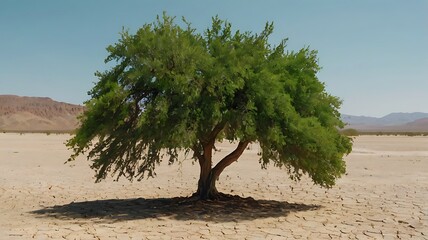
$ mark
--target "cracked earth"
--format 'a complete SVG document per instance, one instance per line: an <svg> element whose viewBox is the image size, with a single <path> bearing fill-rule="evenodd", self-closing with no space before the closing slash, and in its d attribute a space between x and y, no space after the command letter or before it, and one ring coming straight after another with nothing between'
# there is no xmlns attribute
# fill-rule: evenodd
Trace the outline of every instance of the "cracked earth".
<svg viewBox="0 0 428 240"><path fill-rule="evenodd" d="M363 136L355 138L354 151L346 157L347 172L332 189L324 189L313 185L307 178L297 183L289 180L284 170L269 167L262 171L258 162L258 145L252 145L239 160L224 171L218 182L219 191L237 196L229 201L193 202L186 197L191 195L196 187L199 167L190 160L171 166L163 164L157 168L157 177L139 182L129 182L123 179L116 182L109 179L101 183L94 184L93 173L86 160L81 158L71 164L64 164L70 153L63 144L69 135L17 134L0 134L0 239L245 239L428 239L428 137ZM219 158L234 149L227 142L216 146L220 151L215 154Z"/></svg>

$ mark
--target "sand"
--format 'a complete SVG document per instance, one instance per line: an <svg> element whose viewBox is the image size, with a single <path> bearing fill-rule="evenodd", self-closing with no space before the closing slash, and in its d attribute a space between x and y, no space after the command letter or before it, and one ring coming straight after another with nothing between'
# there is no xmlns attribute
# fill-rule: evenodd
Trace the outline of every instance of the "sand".
<svg viewBox="0 0 428 240"><path fill-rule="evenodd" d="M314 185L306 178L298 183L289 180L284 170L271 167L262 171L258 163L257 146L253 145L238 161L225 170L219 180L218 189L226 193L238 195L246 199L241 202L211 202L207 204L183 202L182 197L191 195L195 189L199 167L188 160L172 166L163 164L157 168L157 177L139 182L128 182L125 178L115 182L110 178L100 183L94 183L93 172L83 157L71 164L63 164L70 153L63 144L70 135L16 134L0 134L0 239L202 239L428 239L428 137L399 137L363 136L356 138L353 153L346 157L348 173L340 179L335 187L327 190ZM229 144L220 144L216 157L223 155L232 149Z"/></svg>

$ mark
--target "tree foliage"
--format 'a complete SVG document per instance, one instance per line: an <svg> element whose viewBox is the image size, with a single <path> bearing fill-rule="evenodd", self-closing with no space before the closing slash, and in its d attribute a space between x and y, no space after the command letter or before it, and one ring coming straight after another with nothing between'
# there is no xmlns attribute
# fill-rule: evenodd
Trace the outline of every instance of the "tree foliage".
<svg viewBox="0 0 428 240"><path fill-rule="evenodd" d="M316 51L305 48L298 51L286 51L286 40L275 46L270 45L268 39L273 30L273 24L267 24L261 33L234 31L229 23L214 16L211 27L201 35L185 21L184 27L175 23L174 18L164 15L151 24L146 24L134 34L124 31L119 41L107 48L109 54L105 61L117 64L109 70L95 73L99 80L90 92L91 99L86 102L86 110L81 117L81 126L67 144L74 152L70 160L85 152L96 172L97 181L104 179L109 172L118 177L123 176L131 180L154 175L155 166L166 158L171 164L178 160L178 151L191 152L201 166L199 185L211 177L217 177L226 166L240 157L248 143L255 142L260 144L260 162L263 168L270 163L286 169L291 178L298 179L304 174L309 175L315 183L330 188L345 171L343 156L351 151L352 144L350 139L340 134L338 130L343 127L338 110L341 103L339 99L327 93L324 84L315 76L319 70ZM215 141L226 140L237 143L237 149L212 168L212 153Z"/></svg>

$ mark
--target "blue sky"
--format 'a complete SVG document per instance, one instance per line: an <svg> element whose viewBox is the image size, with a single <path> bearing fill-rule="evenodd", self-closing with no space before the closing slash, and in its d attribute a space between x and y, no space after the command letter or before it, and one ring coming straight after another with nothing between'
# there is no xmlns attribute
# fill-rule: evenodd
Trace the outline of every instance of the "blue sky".
<svg viewBox="0 0 428 240"><path fill-rule="evenodd" d="M97 80L94 76L94 71L107 69L103 59L108 55L104 48L117 41L123 26L133 32L146 23L151 22L164 11L180 20L183 15L201 32L209 26L212 16L217 15L231 22L235 29L260 32L267 21L273 21L276 27L270 42L274 44L285 38L289 38L288 47L292 51L307 46L318 51L319 61L322 69L317 77L326 84L328 92L343 99L342 113L355 115L382 116L391 112L428 112L428 0L405 1L401 0L301 0L289 1L285 0L199 1L160 1L95 0L89 1L25 0L1 0L0 5L0 94L10 94L30 96L47 96L56 100L79 104L88 99L87 92Z"/></svg>

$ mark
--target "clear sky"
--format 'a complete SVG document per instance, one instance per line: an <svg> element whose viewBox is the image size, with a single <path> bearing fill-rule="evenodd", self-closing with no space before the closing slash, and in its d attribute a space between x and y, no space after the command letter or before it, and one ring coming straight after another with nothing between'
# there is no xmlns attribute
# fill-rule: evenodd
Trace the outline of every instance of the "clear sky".
<svg viewBox="0 0 428 240"><path fill-rule="evenodd" d="M180 20L183 15L201 32L210 25L212 15L216 15L231 22L235 29L260 32L267 21L274 21L275 30L270 42L274 44L285 38L289 38L288 46L291 51L307 46L318 51L319 61L322 69L317 77L326 84L328 92L343 99L342 113L355 115L382 116L392 112L428 112L428 0L405 0L297 0L293 1L281 0L215 0L208 1L196 0L171 1L89 0L60 1L56 0L1 0L0 5L0 94L11 94L27 96L45 96L61 101L79 104L88 99L87 91L91 89L95 80L94 71L107 69L104 60L107 55L105 48L118 40L123 26L133 32L146 23L152 22L164 11Z"/></svg>

